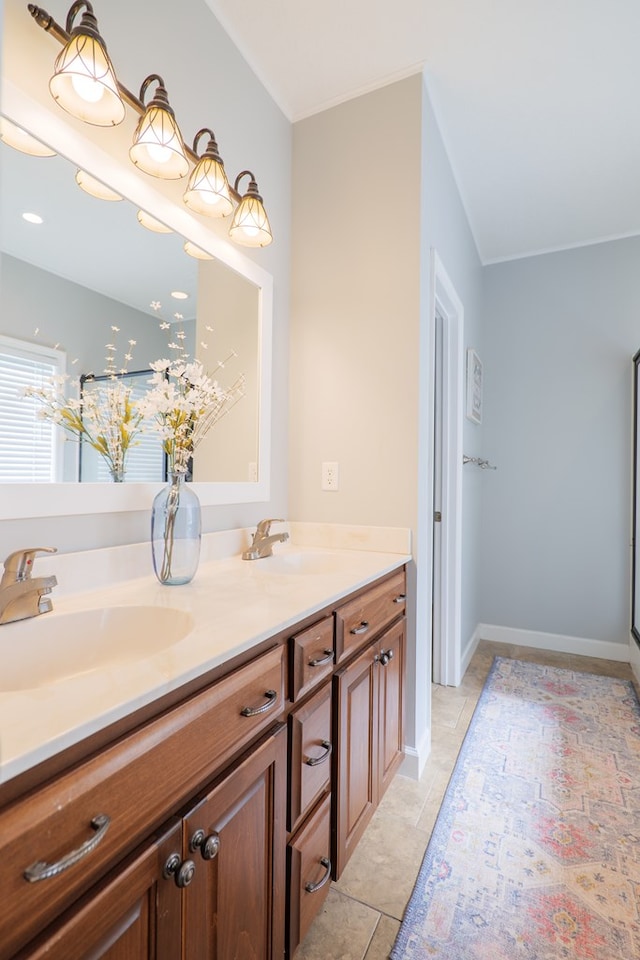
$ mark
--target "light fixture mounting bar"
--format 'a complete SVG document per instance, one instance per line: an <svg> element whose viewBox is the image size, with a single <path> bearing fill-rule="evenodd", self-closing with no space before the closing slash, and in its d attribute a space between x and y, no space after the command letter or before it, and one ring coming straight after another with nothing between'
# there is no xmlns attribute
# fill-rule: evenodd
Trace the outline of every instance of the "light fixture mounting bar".
<svg viewBox="0 0 640 960"><path fill-rule="evenodd" d="M26 4L30 13L37 24L64 46L70 40L70 35L47 11L32 3ZM142 101L116 78L117 87L121 97L140 116L144 115L146 108ZM184 147L185 152L193 163L197 164L200 158L185 142ZM229 191L234 200L239 203L242 197L229 182Z"/></svg>

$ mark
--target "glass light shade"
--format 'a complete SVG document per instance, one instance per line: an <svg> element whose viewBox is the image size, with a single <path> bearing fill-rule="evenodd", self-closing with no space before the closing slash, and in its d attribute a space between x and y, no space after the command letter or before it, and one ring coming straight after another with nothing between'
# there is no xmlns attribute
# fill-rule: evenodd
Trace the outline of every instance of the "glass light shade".
<svg viewBox="0 0 640 960"><path fill-rule="evenodd" d="M54 74L49 83L50 92L59 105L67 112L85 122L100 126L118 125L125 117L125 107L118 90L115 73L105 48L99 39L75 31L55 61Z"/></svg>
<svg viewBox="0 0 640 960"><path fill-rule="evenodd" d="M184 245L184 251L190 256L196 259L203 260L213 260L214 257L190 241L186 241Z"/></svg>
<svg viewBox="0 0 640 960"><path fill-rule="evenodd" d="M49 157L56 156L55 152L28 133L4 117L0 117L0 139L8 145L28 155L39 157Z"/></svg>
<svg viewBox="0 0 640 960"><path fill-rule="evenodd" d="M222 162L214 157L205 155L198 162L191 174L184 197L184 202L193 211L206 216L220 218L227 216L233 211L233 204L231 200L228 181Z"/></svg>
<svg viewBox="0 0 640 960"><path fill-rule="evenodd" d="M129 153L131 160L139 169L152 176L163 179L180 179L188 173L189 163L185 154L183 142L178 126L174 118L168 110L152 103L138 122L134 136L134 141Z"/></svg>
<svg viewBox="0 0 640 960"><path fill-rule="evenodd" d="M248 193L240 202L235 212L229 232L230 237L236 242L242 245L252 247L261 247L270 244L273 238L268 218L260 197Z"/></svg>
<svg viewBox="0 0 640 960"><path fill-rule="evenodd" d="M82 169L78 169L75 176L75 179L79 187L87 193L98 199L115 202L123 200L122 196L112 190L100 181Z"/></svg>
<svg viewBox="0 0 640 960"><path fill-rule="evenodd" d="M143 210L138 210L137 215L138 222L147 229L153 232L163 234L168 234L173 232L172 229Z"/></svg>

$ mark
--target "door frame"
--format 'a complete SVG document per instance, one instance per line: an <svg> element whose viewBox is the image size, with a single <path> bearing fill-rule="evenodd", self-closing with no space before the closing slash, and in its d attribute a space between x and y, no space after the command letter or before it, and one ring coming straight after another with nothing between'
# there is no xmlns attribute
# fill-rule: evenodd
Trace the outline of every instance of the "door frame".
<svg viewBox="0 0 640 960"><path fill-rule="evenodd" d="M431 581L427 585L430 602L436 601L439 607L440 636L432 638L434 653L431 677L435 683L457 686L461 681L462 509L463 417L464 407L464 308L436 250L432 247L430 252L429 345L429 381L434 383L436 309L443 319L442 330L442 452L441 461L442 481L441 562L438 597L433 597ZM428 503L433 505L434 445L434 424L431 416L428 441L431 466L428 472ZM428 525L429 555L433 556L433 515Z"/></svg>

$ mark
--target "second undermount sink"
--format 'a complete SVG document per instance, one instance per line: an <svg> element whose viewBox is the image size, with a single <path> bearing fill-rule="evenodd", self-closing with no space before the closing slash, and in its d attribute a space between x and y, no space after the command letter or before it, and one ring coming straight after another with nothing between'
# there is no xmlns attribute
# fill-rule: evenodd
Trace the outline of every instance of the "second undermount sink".
<svg viewBox="0 0 640 960"><path fill-rule="evenodd" d="M89 609L75 612L46 614L0 627L0 692L20 691L42 687L82 674L147 658L168 648L186 637L194 627L193 617L186 612L172 608L139 605Z"/></svg>

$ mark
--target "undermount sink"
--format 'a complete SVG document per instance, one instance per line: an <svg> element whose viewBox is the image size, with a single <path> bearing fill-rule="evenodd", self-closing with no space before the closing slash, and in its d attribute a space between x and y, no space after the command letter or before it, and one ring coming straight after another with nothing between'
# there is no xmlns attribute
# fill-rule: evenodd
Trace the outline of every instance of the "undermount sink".
<svg viewBox="0 0 640 960"><path fill-rule="evenodd" d="M194 625L193 619L188 613L172 608L148 606L116 606L63 613L54 612L0 627L0 692L20 691L42 687L73 677L108 667L144 659L162 651L178 642L190 633Z"/></svg>
<svg viewBox="0 0 640 960"><path fill-rule="evenodd" d="M335 573L345 568L345 558L334 554L315 552L291 551L274 554L270 557L264 558L254 561L250 561L261 573L289 575L318 575Z"/></svg>

